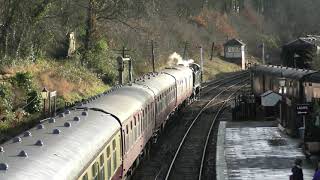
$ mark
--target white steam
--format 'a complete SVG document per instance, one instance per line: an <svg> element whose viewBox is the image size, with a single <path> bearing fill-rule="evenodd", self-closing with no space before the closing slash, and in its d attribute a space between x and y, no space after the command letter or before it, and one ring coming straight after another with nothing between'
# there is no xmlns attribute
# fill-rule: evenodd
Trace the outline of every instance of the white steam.
<svg viewBox="0 0 320 180"><path fill-rule="evenodd" d="M169 56L169 61L166 63L170 66L176 65L180 65L189 66L189 64L194 62L194 60L193 59L183 60L183 58L177 53L175 52Z"/></svg>

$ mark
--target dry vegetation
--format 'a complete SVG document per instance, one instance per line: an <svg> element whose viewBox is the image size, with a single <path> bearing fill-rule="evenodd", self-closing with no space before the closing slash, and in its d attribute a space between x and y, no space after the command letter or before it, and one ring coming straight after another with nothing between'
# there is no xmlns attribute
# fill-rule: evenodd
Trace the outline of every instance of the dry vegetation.
<svg viewBox="0 0 320 180"><path fill-rule="evenodd" d="M106 90L108 86L104 84L101 80L97 78L96 74L91 73L88 69L82 67L70 61L64 62L59 62L52 60L41 60L37 62L39 63L4 68L4 72L6 72L13 75L18 72L31 72L35 79L40 92L44 86L49 90L52 91L56 90L63 100L67 102L71 102L78 101L102 92Z"/></svg>
<svg viewBox="0 0 320 180"><path fill-rule="evenodd" d="M205 67L204 69L203 80L205 81L215 79L217 78L217 75L219 75L230 72L235 72L241 70L241 67L233 63L227 62L221 59L216 57L211 61L209 60L204 62Z"/></svg>

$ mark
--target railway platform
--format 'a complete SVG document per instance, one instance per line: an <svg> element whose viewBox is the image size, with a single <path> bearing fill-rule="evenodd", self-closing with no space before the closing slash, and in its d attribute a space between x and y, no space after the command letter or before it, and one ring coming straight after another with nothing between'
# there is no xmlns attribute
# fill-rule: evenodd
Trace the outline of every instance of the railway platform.
<svg viewBox="0 0 320 180"><path fill-rule="evenodd" d="M217 143L216 164L216 174L218 180L223 180L227 179L232 180L288 180L295 159L299 158L303 159L303 167L304 179L309 179L311 180L315 169L316 159L306 160L304 155L299 147L299 139L293 139L288 136L279 130L276 123L272 121L240 121L242 122L220 121Z"/></svg>

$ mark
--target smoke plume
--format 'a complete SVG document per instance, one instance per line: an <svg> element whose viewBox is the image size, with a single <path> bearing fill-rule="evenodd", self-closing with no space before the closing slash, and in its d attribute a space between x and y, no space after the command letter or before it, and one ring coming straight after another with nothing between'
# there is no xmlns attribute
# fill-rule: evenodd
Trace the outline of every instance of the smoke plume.
<svg viewBox="0 0 320 180"><path fill-rule="evenodd" d="M174 52L174 53L170 55L168 59L169 59L167 63L169 66L180 65L189 66L189 64L194 62L194 60L192 59L184 60L178 53Z"/></svg>

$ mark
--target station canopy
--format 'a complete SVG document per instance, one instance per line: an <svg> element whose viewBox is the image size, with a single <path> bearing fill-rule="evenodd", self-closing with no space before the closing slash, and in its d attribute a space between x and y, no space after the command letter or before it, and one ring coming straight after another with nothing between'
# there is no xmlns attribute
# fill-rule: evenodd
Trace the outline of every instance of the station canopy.
<svg viewBox="0 0 320 180"><path fill-rule="evenodd" d="M274 92L270 90L269 90L259 96L261 96L261 105L267 107L272 107L274 106L281 100L282 96L278 93Z"/></svg>

